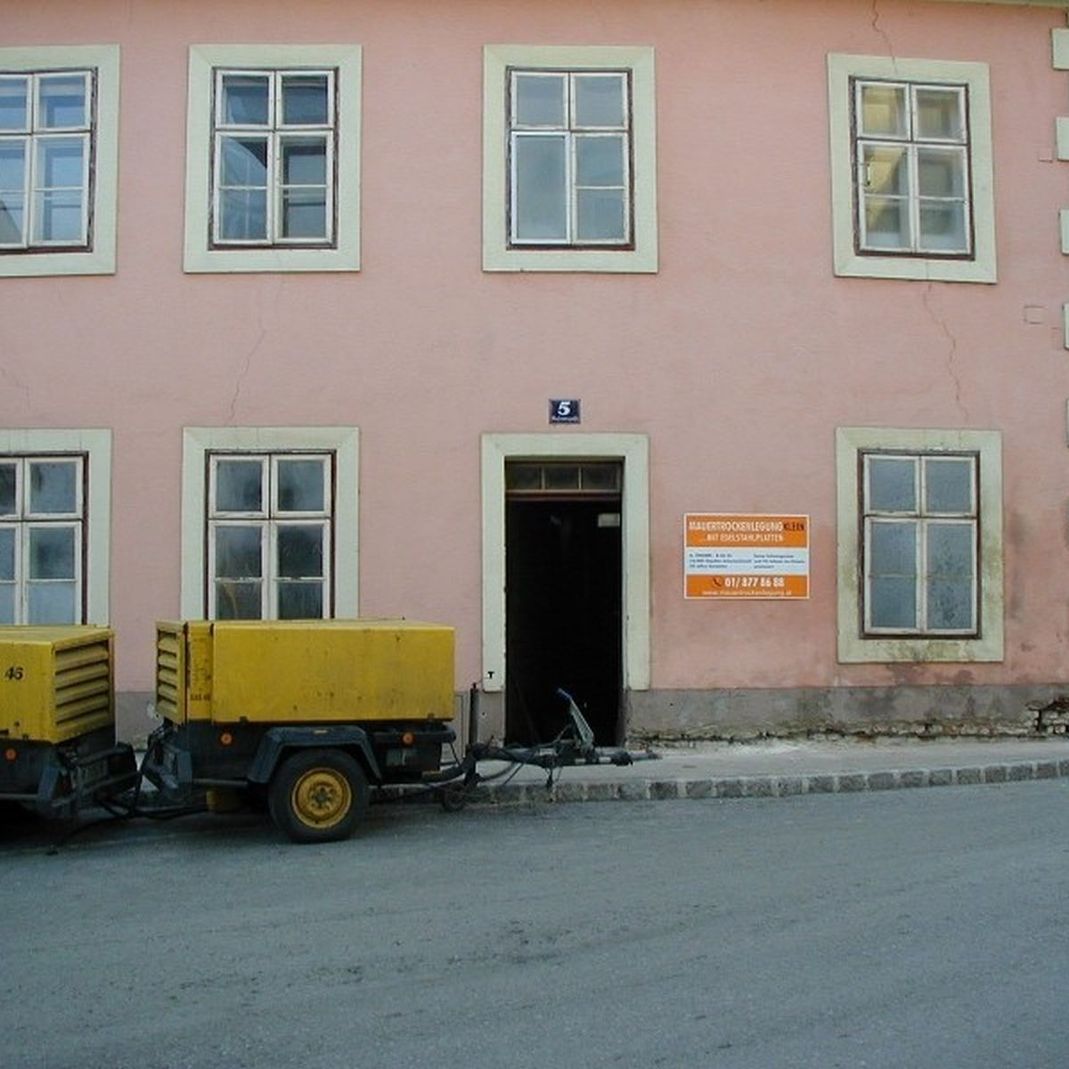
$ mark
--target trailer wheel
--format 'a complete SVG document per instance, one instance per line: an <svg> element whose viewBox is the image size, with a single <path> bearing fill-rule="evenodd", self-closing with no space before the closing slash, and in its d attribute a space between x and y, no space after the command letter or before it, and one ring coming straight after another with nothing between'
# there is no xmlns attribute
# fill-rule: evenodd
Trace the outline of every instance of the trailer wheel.
<svg viewBox="0 0 1069 1069"><path fill-rule="evenodd" d="M292 841L304 843L336 841L348 838L367 812L369 790L365 774L356 760L345 751L330 749L299 750L283 762L271 780L268 797L269 811L275 823Z"/></svg>

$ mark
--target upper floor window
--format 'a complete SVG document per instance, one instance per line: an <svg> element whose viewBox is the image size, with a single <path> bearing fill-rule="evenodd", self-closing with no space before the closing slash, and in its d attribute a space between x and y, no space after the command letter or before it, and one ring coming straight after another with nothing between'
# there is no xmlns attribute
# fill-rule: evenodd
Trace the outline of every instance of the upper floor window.
<svg viewBox="0 0 1069 1069"><path fill-rule="evenodd" d="M972 256L967 87L855 80L854 129L857 172L857 240L860 251L907 254Z"/></svg>
<svg viewBox="0 0 1069 1069"><path fill-rule="evenodd" d="M210 457L208 520L208 615L214 619L293 619L330 617L332 613L330 594L334 467L332 455L294 453L290 454L217 454Z"/></svg>
<svg viewBox="0 0 1069 1069"><path fill-rule="evenodd" d="M215 245L331 244L334 235L335 77L334 71L216 71L212 235Z"/></svg>
<svg viewBox="0 0 1069 1069"><path fill-rule="evenodd" d="M354 45L244 45L222 46L198 45L190 47L187 131L185 270L190 272L301 271L355 270L359 269L361 48Z"/></svg>
<svg viewBox="0 0 1069 1069"><path fill-rule="evenodd" d="M514 69L510 74L510 214L510 240L513 245L625 246L630 243L631 227L630 138L630 80L628 72L560 72Z"/></svg>
<svg viewBox="0 0 1069 1069"><path fill-rule="evenodd" d="M79 455L0 456L0 624L73 624L85 621L83 590L86 496L84 490L86 457Z"/></svg>
<svg viewBox="0 0 1069 1069"><path fill-rule="evenodd" d="M0 275L89 274L114 272L117 133L118 49L112 46L82 46L66 48L0 48Z"/></svg>
<svg viewBox="0 0 1069 1069"><path fill-rule="evenodd" d="M831 54L828 59L835 271L840 275L931 280L994 282L996 277L989 73L985 64Z"/></svg>
<svg viewBox="0 0 1069 1069"><path fill-rule="evenodd" d="M653 50L649 48L494 45L484 50L484 114L483 269L493 271L656 272L657 266L655 123Z"/></svg>

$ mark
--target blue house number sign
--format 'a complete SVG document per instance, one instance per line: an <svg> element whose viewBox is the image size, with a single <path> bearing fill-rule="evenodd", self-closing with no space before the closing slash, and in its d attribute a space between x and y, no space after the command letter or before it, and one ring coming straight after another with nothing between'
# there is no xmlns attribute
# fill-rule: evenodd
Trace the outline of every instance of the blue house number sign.
<svg viewBox="0 0 1069 1069"><path fill-rule="evenodd" d="M550 399L549 404L549 423L564 423L577 424L581 422L580 415L580 399Z"/></svg>

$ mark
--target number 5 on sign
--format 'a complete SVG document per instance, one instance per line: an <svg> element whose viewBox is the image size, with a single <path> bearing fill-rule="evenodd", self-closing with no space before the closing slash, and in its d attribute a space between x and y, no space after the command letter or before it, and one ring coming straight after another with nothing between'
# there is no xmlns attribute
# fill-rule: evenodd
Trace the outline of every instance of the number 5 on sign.
<svg viewBox="0 0 1069 1069"><path fill-rule="evenodd" d="M576 424L580 423L580 399L549 399L549 423L569 423Z"/></svg>

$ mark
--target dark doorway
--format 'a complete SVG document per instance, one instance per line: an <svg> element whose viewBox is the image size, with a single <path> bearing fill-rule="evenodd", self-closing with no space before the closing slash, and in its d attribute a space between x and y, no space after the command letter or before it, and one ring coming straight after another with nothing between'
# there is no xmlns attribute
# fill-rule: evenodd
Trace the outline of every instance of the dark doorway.
<svg viewBox="0 0 1069 1069"><path fill-rule="evenodd" d="M566 703L556 694L559 687L571 693L593 729L598 745L615 745L621 740L620 705L622 681L622 567L621 534L622 467L617 462L541 462L510 462L506 468L506 733L509 741L527 744L551 741L568 722Z"/></svg>

